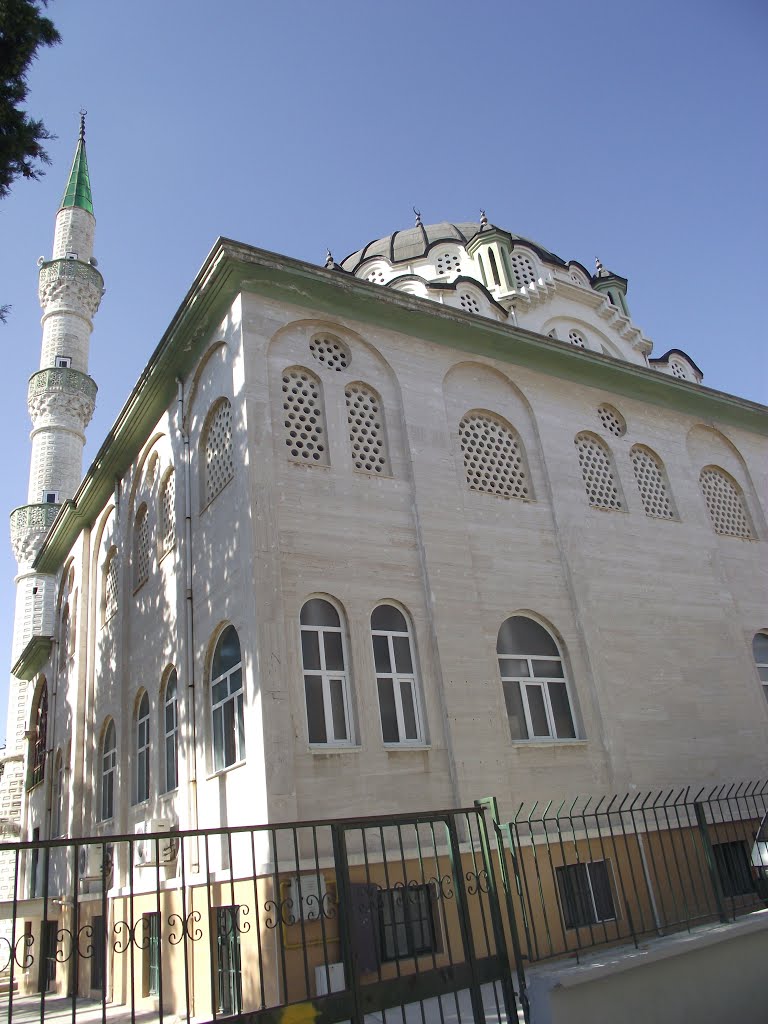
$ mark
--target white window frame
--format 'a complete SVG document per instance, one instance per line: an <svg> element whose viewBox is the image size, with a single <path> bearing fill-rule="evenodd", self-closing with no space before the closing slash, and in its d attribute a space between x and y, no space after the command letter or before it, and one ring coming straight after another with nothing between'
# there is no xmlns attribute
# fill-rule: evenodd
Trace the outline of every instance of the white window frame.
<svg viewBox="0 0 768 1024"><path fill-rule="evenodd" d="M755 643L757 636L762 636L768 639L768 632L759 629L752 640L752 647L753 659L764 695L768 702L768 662L757 661L757 657L755 651Z"/></svg>
<svg viewBox="0 0 768 1024"><path fill-rule="evenodd" d="M178 751L178 677L175 669L168 673L163 694L162 728L163 740L163 773L164 793L172 792L178 788L179 780ZM169 746L173 751L174 778L173 785L169 785L168 770L168 756ZM168 722L169 708L172 720L170 729ZM171 695L169 700L169 690Z"/></svg>
<svg viewBox="0 0 768 1024"><path fill-rule="evenodd" d="M110 720L105 730L101 747L101 775L99 821L108 821L114 819L117 772L117 740L114 720ZM105 814L107 799L106 801L107 789L109 793L109 802L112 806L110 815ZM106 745L111 730L113 738L113 745L107 749Z"/></svg>
<svg viewBox="0 0 768 1024"><path fill-rule="evenodd" d="M571 719L576 733L576 728L565 669L562 656L533 656L497 654L499 661L506 660L527 661L530 674L528 677L502 675L502 684L519 684L529 741L573 739L575 737L561 737L557 735L554 715L549 694L549 683L565 685ZM549 730L547 735L534 735L527 691L528 686L535 686L541 690ZM559 661L563 669L563 676L534 676L533 663L537 661Z"/></svg>
<svg viewBox="0 0 768 1024"><path fill-rule="evenodd" d="M229 770L245 762L246 756L244 706L244 676L241 646L241 660L220 675L211 679L210 687L211 709L211 725L213 772L216 773ZM234 705L233 720L235 758L231 763L224 763L226 748L224 728L226 707L232 701ZM217 711L221 716L221 764L217 764ZM214 702L213 694L216 686L226 680L226 695L221 699ZM240 682L237 689L231 689L232 676L240 671ZM221 640L224 630L217 638L214 651ZM238 644L240 639L238 633Z"/></svg>
<svg viewBox="0 0 768 1024"><path fill-rule="evenodd" d="M347 668L349 662L344 625L345 619L338 607L326 597L309 598L302 604L302 608L312 600L322 600L333 607L339 618L340 626L317 626L300 624L300 635L299 639L302 665L302 680L304 684L304 702L307 727L307 735L310 746L322 749L329 747L347 747L355 745L349 691L349 672ZM326 741L309 740L309 710L306 697L306 676L320 676L322 685L323 707L326 735ZM344 670L326 670L325 649L322 635L326 632L340 634ZM337 680L341 682L342 699L347 738L337 739L334 734L331 692L331 683ZM320 663L320 669L304 667L302 636L305 632L317 634Z"/></svg>
<svg viewBox="0 0 768 1024"><path fill-rule="evenodd" d="M406 631L374 629L371 625L371 638L375 672L377 683L377 696L379 700L379 715L382 732L382 741L386 747L413 746L423 746L425 742L416 661L413 639L408 616L397 605L392 605L404 618L406 625ZM380 678L392 680L398 732L400 738L396 741L386 741L383 737L383 725L381 711L381 701L378 691L378 682ZM403 682L410 684L417 736L410 740L405 737L405 719L402 705L401 686ZM395 658L394 637L407 637L413 670L410 674L397 671ZM375 650L373 639L376 635L387 638L389 660L391 672L381 672L376 668ZM381 605L377 605L372 614L378 609Z"/></svg>
<svg viewBox="0 0 768 1024"><path fill-rule="evenodd" d="M150 797L150 703L148 694L145 690L137 705L135 721L134 750L136 760L134 786L134 804L140 804L146 802ZM146 700L146 712L142 712L142 708Z"/></svg>
<svg viewBox="0 0 768 1024"><path fill-rule="evenodd" d="M568 925L565 921L565 908L561 908L563 916L563 923L565 928L570 931L582 928L594 928L598 925L618 921L619 915L614 896L616 884L612 862L609 857L594 861L581 861L574 864L563 864L555 868L558 900L562 903L562 898L557 871L561 869L568 870L584 868L587 882L592 913L594 921ZM613 916L600 917L598 913L597 904L595 897L591 871L592 865L605 864L608 886L613 912Z"/></svg>

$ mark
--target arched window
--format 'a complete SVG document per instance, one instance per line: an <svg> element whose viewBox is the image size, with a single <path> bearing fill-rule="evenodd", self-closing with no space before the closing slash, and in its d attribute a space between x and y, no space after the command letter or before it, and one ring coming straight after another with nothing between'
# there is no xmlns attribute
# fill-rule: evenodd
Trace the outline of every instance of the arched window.
<svg viewBox="0 0 768 1024"><path fill-rule="evenodd" d="M149 574L150 542L148 511L146 504L142 504L138 511L134 522L133 539L133 555L134 589L138 589L147 581Z"/></svg>
<svg viewBox="0 0 768 1024"><path fill-rule="evenodd" d="M177 674L174 668L168 676L165 687L163 705L164 766L164 791L168 792L178 787L178 715Z"/></svg>
<svg viewBox="0 0 768 1024"><path fill-rule="evenodd" d="M348 426L354 469L372 474L387 474L389 470L381 399L373 389L361 382L355 382L345 387Z"/></svg>
<svg viewBox="0 0 768 1024"><path fill-rule="evenodd" d="M531 499L533 495L521 439L511 426L480 410L466 413L459 424L459 439L463 457L467 483L470 489L509 498Z"/></svg>
<svg viewBox="0 0 768 1024"><path fill-rule="evenodd" d="M215 498L234 475L234 466L232 428L232 412L230 402L225 398L221 398L212 408L208 415L202 434L200 446L203 479L201 490L204 508Z"/></svg>
<svg viewBox="0 0 768 1024"><path fill-rule="evenodd" d="M612 510L621 510L623 506L614 472L612 460L609 448L600 438L588 433L579 433L574 440L577 449L580 467L586 492L590 505L596 508Z"/></svg>
<svg viewBox="0 0 768 1024"><path fill-rule="evenodd" d="M657 455L645 446L634 445L629 453L639 491L646 515L670 520L675 518L675 510L668 490L663 463Z"/></svg>
<svg viewBox="0 0 768 1024"><path fill-rule="evenodd" d="M59 675L62 679L66 679L69 658L72 652L73 640L71 633L71 626L69 610L69 606L65 605L61 613L60 628L60 638L58 654Z"/></svg>
<svg viewBox="0 0 768 1024"><path fill-rule="evenodd" d="M385 604L375 608L371 616L371 628L383 740L385 744L419 744L424 742L418 693L414 652L408 623L402 612L394 606Z"/></svg>
<svg viewBox="0 0 768 1024"><path fill-rule="evenodd" d="M218 771L245 760L245 736L241 649L237 632L231 624L223 631L216 644L212 663L211 678L212 729L214 770Z"/></svg>
<svg viewBox="0 0 768 1024"><path fill-rule="evenodd" d="M340 616L335 607L326 600L315 598L306 602L301 610L300 623L309 742L313 744L347 745L352 742L347 674L345 664L345 644Z"/></svg>
<svg viewBox="0 0 768 1024"><path fill-rule="evenodd" d="M768 701L768 632L761 631L756 634L753 640L753 655L758 674L763 687L763 692Z"/></svg>
<svg viewBox="0 0 768 1024"><path fill-rule="evenodd" d="M604 403L598 407L597 412L601 427L616 437L622 437L626 432L626 421L620 412L610 404Z"/></svg>
<svg viewBox="0 0 768 1024"><path fill-rule="evenodd" d="M135 779L134 803L140 803L148 800L150 785L150 708L148 695L146 690L141 697L136 712L134 728Z"/></svg>
<svg viewBox="0 0 768 1024"><path fill-rule="evenodd" d="M117 551L114 547L108 554L103 573L104 615L104 622L108 621L117 611L119 575L119 563Z"/></svg>
<svg viewBox="0 0 768 1024"><path fill-rule="evenodd" d="M176 520L175 499L175 474L172 468L166 474L161 485L159 502L160 514L160 524L159 539L161 556L173 548L176 540L176 533L175 524Z"/></svg>
<svg viewBox="0 0 768 1024"><path fill-rule="evenodd" d="M31 740L30 763L30 786L34 786L43 781L45 773L45 766L47 735L48 703L47 684L43 679L33 714L33 726Z"/></svg>
<svg viewBox="0 0 768 1024"><path fill-rule="evenodd" d="M117 772L116 732L114 722L110 720L105 730L102 743L101 756L101 797L100 820L108 820L114 817L114 802Z"/></svg>
<svg viewBox="0 0 768 1024"><path fill-rule="evenodd" d="M327 436L321 386L318 378L304 367L294 367L285 370L282 377L283 411L285 433L285 443L293 460L310 465L329 465Z"/></svg>
<svg viewBox="0 0 768 1024"><path fill-rule="evenodd" d="M56 838L62 834L62 821L66 820L62 805L65 799L64 776L64 767L62 753L58 749L54 763L54 772L52 790L51 823L51 838Z"/></svg>
<svg viewBox="0 0 768 1024"><path fill-rule="evenodd" d="M557 644L549 632L537 622L525 616L513 616L503 623L498 634L497 649L501 677L512 739L553 739L574 738L576 734L567 688L563 659Z"/></svg>
<svg viewBox="0 0 768 1024"><path fill-rule="evenodd" d="M518 289L534 283L536 279L536 274L534 265L531 259L527 255L520 251L513 250L509 257L509 261L516 283Z"/></svg>
<svg viewBox="0 0 768 1024"><path fill-rule="evenodd" d="M702 469L700 475L700 485L715 532L722 535L750 539L755 539L748 517L741 489L734 479L722 469L716 466L709 466Z"/></svg>

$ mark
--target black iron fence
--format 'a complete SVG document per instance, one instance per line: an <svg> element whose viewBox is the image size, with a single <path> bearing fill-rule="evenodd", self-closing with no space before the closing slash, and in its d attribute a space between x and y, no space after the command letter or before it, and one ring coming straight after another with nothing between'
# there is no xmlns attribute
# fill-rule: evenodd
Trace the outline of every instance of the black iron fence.
<svg viewBox="0 0 768 1024"><path fill-rule="evenodd" d="M768 808L768 782L721 786L694 792L689 788L600 798L578 798L568 802L520 804L510 822L500 823L495 814L495 831L504 854L500 866L510 920L517 926L516 955L531 962L595 948L688 929L708 921L727 921L762 906L767 894L768 844L764 844L765 867L758 867L757 832Z"/></svg>

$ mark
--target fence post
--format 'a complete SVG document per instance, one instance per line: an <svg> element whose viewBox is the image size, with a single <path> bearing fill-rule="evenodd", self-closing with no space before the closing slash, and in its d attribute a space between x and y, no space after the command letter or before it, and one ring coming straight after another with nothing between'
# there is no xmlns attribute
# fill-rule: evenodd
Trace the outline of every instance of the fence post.
<svg viewBox="0 0 768 1024"><path fill-rule="evenodd" d="M449 856L455 889L460 931L465 958L470 969L471 980L469 988L474 1024L485 1024L486 1021L482 993L478 977L472 927L464 882L464 875L461 857L460 845L453 816L449 814L444 818L449 844Z"/></svg>
<svg viewBox="0 0 768 1024"><path fill-rule="evenodd" d="M352 1024L364 1024L360 1001L358 963L351 927L352 897L344 826L332 822L331 828L333 851L336 871L337 901L342 958L344 966L346 988L352 992L353 1001Z"/></svg>
<svg viewBox="0 0 768 1024"><path fill-rule="evenodd" d="M719 918L722 923L728 923L728 918L724 908L724 898L715 860L713 847L710 836L703 802L696 800L694 804L694 810L714 893Z"/></svg>

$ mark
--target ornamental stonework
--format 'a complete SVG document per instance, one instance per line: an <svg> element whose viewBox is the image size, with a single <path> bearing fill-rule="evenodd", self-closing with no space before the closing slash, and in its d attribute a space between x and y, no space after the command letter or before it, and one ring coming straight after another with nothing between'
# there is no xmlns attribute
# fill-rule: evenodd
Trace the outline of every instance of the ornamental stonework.
<svg viewBox="0 0 768 1024"><path fill-rule="evenodd" d="M91 318L98 309L104 290L103 276L92 266L81 261L63 259L44 263L41 267L39 275L39 300L42 307L48 312L58 309L71 309L77 312L84 311Z"/></svg>
<svg viewBox="0 0 768 1024"><path fill-rule="evenodd" d="M83 428L87 426L94 412L97 387L94 381L86 374L67 368L48 368L36 373L30 378L28 390L28 409L35 428L63 422L67 424L74 422Z"/></svg>
<svg viewBox="0 0 768 1024"><path fill-rule="evenodd" d="M19 507L11 513L10 522L11 543L18 566L31 565L61 506L57 504L33 504Z"/></svg>

